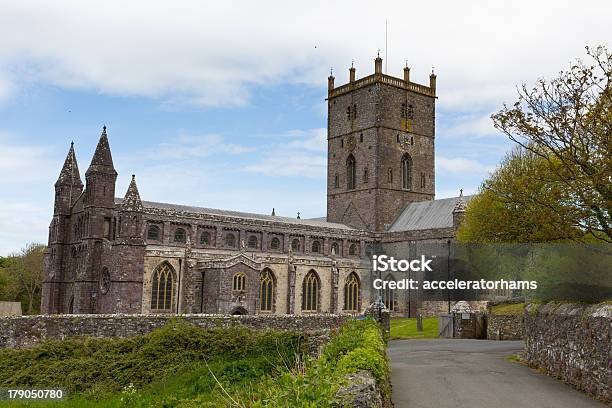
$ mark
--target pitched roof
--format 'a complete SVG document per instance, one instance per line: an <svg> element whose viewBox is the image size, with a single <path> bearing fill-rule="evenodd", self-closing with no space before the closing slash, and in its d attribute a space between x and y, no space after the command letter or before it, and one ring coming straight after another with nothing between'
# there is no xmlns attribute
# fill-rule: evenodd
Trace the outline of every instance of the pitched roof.
<svg viewBox="0 0 612 408"><path fill-rule="evenodd" d="M61 185L78 185L82 186L83 184L81 180L77 162L76 157L74 150L74 144L71 142L70 148L59 176L55 184L56 186Z"/></svg>
<svg viewBox="0 0 612 408"><path fill-rule="evenodd" d="M114 168L113 163L111 152L106 131L106 126L104 126L97 146L92 159L90 166L87 171L86 175L94 171L112 173L117 174Z"/></svg>
<svg viewBox="0 0 612 408"><path fill-rule="evenodd" d="M453 211L460 197L453 197L438 200L418 202L408 204L387 231L394 232L443 228L453 228ZM467 202L474 196L463 196L463 201Z"/></svg>
<svg viewBox="0 0 612 408"><path fill-rule="evenodd" d="M352 227L338 223L327 222L324 218L302 219L251 213L235 211L208 208L156 202L146 201L142 201L142 204L145 209L152 209L169 210L182 212L232 217L247 219L300 225L327 228L350 230L355 230ZM124 200L121 198L115 198L116 204L122 204Z"/></svg>
<svg viewBox="0 0 612 408"><path fill-rule="evenodd" d="M132 175L132 178L124 199L122 201L122 206L124 210L137 211L142 211L143 207L141 199L138 190L135 179L135 175Z"/></svg>

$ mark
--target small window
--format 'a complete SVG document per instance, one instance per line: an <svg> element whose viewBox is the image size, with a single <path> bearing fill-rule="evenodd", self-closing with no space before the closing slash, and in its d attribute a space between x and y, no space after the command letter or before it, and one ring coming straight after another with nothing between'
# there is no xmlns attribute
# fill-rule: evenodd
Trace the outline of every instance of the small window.
<svg viewBox="0 0 612 408"><path fill-rule="evenodd" d="M318 276L314 270L311 270L305 277L302 284L302 311L306 311L315 312L319 310L320 290L320 282Z"/></svg>
<svg viewBox="0 0 612 408"><path fill-rule="evenodd" d="M354 157L351 153L347 159L346 164L347 184L347 188L348 190L352 190L356 188L356 162Z"/></svg>
<svg viewBox="0 0 612 408"><path fill-rule="evenodd" d="M200 244L204 246L209 246L210 244L210 232L208 231L203 231L200 236Z"/></svg>
<svg viewBox="0 0 612 408"><path fill-rule="evenodd" d="M349 247L349 255L353 256L358 255L358 251L357 246L356 244L351 244Z"/></svg>
<svg viewBox="0 0 612 408"><path fill-rule="evenodd" d="M393 171L392 169L388 169L387 178L388 183L393 183Z"/></svg>
<svg viewBox="0 0 612 408"><path fill-rule="evenodd" d="M338 243L333 242L331 246L331 254L338 255L339 255L339 247Z"/></svg>
<svg viewBox="0 0 612 408"><path fill-rule="evenodd" d="M160 239L161 232L159 227L155 225L150 225L147 231L147 238L148 240L159 241Z"/></svg>
<svg viewBox="0 0 612 408"><path fill-rule="evenodd" d="M256 236L254 235L250 235L252 236L249 236L247 244L249 248L254 249L256 249L258 246L258 240Z"/></svg>
<svg viewBox="0 0 612 408"><path fill-rule="evenodd" d="M225 237L225 246L227 247L234 248L236 245L236 239L234 234L232 233L227 233L227 234Z"/></svg>
<svg viewBox="0 0 612 408"><path fill-rule="evenodd" d="M335 188L339 188L339 178L338 174L335 174L334 181L334 186Z"/></svg>
<svg viewBox="0 0 612 408"><path fill-rule="evenodd" d="M363 140L363 133L360 133L360 142L363 142L364 138Z"/></svg>
<svg viewBox="0 0 612 408"><path fill-rule="evenodd" d="M111 235L111 219L109 218L105 218L104 220L104 224L103 229L104 227L103 234L104 238L109 239L110 239ZM80 234L80 227L79 229L77 224L77 232L79 236Z"/></svg>
<svg viewBox="0 0 612 408"><path fill-rule="evenodd" d="M364 170L363 177L363 181L364 183L368 183L369 179L368 169L366 167Z"/></svg>
<svg viewBox="0 0 612 408"><path fill-rule="evenodd" d="M341 139L341 147L344 147L344 141L345 140Z"/></svg>
<svg viewBox="0 0 612 408"><path fill-rule="evenodd" d="M236 273L233 277L233 282L232 287L234 292L244 292L246 289L246 276L244 273L240 272Z"/></svg>
<svg viewBox="0 0 612 408"><path fill-rule="evenodd" d="M313 241L311 248L311 252L315 253L319 253L320 251L320 242L318 241Z"/></svg>
<svg viewBox="0 0 612 408"><path fill-rule="evenodd" d="M298 238L296 238L292 240L291 248L293 252L299 252L301 248L300 241Z"/></svg>
<svg viewBox="0 0 612 408"><path fill-rule="evenodd" d="M270 249L275 250L279 250L280 248L280 239L274 236L270 242Z"/></svg>
<svg viewBox="0 0 612 408"><path fill-rule="evenodd" d="M186 233L184 229L182 228L178 228L175 230L174 237L174 242L181 243L185 243L186 241Z"/></svg>

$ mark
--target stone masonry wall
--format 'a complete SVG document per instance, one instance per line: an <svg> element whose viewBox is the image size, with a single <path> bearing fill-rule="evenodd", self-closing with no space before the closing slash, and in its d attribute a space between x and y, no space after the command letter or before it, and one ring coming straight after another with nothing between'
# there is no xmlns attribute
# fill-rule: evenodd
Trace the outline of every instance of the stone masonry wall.
<svg viewBox="0 0 612 408"><path fill-rule="evenodd" d="M612 368L610 364L610 357L612 337L612 304L606 303L595 305L549 303L544 305L530 304L525 309L525 357L530 366L540 369L557 378L609 404L612 403Z"/></svg>
<svg viewBox="0 0 612 408"><path fill-rule="evenodd" d="M487 316L487 339L494 340L520 340L523 338L524 330L524 316L521 314L516 315L508 314L499 314L489 313Z"/></svg>
<svg viewBox="0 0 612 408"><path fill-rule="evenodd" d="M209 328L226 327L238 325L254 330L262 330L269 329L306 332L316 334L315 338L341 326L344 322L352 317L348 315L333 315L288 316L260 315L233 316L223 315L61 315L47 315L8 317L0 317L0 348L22 348L34 346L42 341L50 339L64 339L70 337L88 336L93 337L128 337L146 334L174 319L181 319L202 328Z"/></svg>

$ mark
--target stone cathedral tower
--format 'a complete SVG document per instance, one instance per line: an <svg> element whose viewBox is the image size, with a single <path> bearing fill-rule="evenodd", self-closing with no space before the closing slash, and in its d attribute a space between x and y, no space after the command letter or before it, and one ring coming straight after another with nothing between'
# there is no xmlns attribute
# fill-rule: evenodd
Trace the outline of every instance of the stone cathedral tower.
<svg viewBox="0 0 612 408"><path fill-rule="evenodd" d="M328 77L328 164L327 195L327 221L342 223L367 230L384 231L410 202L434 200L435 187L434 158L436 77L432 72L429 87L410 82L410 69L406 66L403 79L390 76L382 73L382 58L376 57L374 74L356 80L354 66L349 69L349 83L334 88L334 76Z"/></svg>

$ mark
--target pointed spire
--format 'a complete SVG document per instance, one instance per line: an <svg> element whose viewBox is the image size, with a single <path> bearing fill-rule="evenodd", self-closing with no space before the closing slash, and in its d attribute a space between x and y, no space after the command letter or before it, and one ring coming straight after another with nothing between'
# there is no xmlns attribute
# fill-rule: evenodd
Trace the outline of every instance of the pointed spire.
<svg viewBox="0 0 612 408"><path fill-rule="evenodd" d="M301 219L300 214L300 212L297 212L297 219Z"/></svg>
<svg viewBox="0 0 612 408"><path fill-rule="evenodd" d="M456 202L455 206L453 210L453 213L464 212L466 211L466 203L463 195L463 191L464 190L460 189L460 194Z"/></svg>
<svg viewBox="0 0 612 408"><path fill-rule="evenodd" d="M142 203L136 183L135 176L136 175L132 175L131 181L122 203L122 209L129 211L142 211L143 207Z"/></svg>
<svg viewBox="0 0 612 408"><path fill-rule="evenodd" d="M74 148L74 144L75 143L71 142L70 148L59 176L57 182L54 184L57 186L61 185L65 185L84 186L81 180L75 153Z"/></svg>
<svg viewBox="0 0 612 408"><path fill-rule="evenodd" d="M276 215L275 212L275 208L273 207L272 211L271 216L275 216Z"/></svg>
<svg viewBox="0 0 612 408"><path fill-rule="evenodd" d="M104 126L97 146L90 165L85 175L95 171L100 172L104 172L113 174L117 174L114 168L113 163L111 152L107 135L106 130L106 126Z"/></svg>

